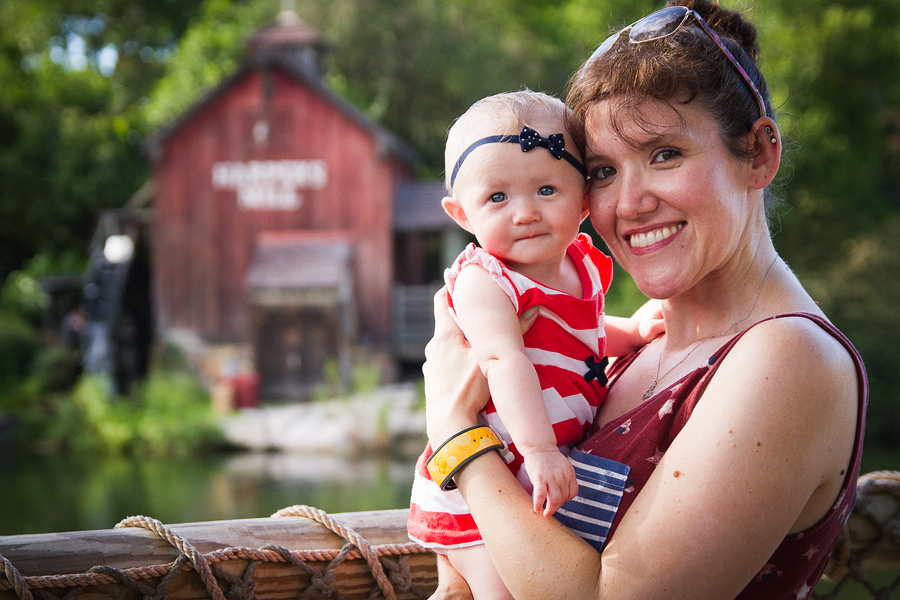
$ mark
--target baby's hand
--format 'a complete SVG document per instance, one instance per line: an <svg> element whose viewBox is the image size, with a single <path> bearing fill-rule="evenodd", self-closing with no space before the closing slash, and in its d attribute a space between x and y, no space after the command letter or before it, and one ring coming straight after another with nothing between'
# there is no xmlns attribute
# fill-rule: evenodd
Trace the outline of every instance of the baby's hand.
<svg viewBox="0 0 900 600"><path fill-rule="evenodd" d="M533 494L534 511L538 513L542 512L545 517L552 516L563 503L575 497L578 491L578 487L573 466L567 458L555 447L551 449L532 451L524 456L525 468L534 487Z"/></svg>
<svg viewBox="0 0 900 600"><path fill-rule="evenodd" d="M639 321L638 328L639 335L644 344L647 344L666 332L665 321L661 318L650 318Z"/></svg>

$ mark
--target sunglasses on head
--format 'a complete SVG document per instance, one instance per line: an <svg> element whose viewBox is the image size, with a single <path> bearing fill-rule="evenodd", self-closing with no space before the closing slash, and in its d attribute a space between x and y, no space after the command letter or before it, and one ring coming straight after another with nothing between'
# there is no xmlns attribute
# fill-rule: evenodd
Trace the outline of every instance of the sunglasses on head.
<svg viewBox="0 0 900 600"><path fill-rule="evenodd" d="M585 64L589 63L605 54L617 41L622 34L628 31L628 41L633 44L638 44L664 38L674 34L687 22L690 17L694 17L703 30L738 72L753 94L757 103L761 117L767 116L765 104L761 94L748 74L724 44L721 39L697 12L684 6L674 6L657 11L637 21L615 33L604 41L594 52Z"/></svg>

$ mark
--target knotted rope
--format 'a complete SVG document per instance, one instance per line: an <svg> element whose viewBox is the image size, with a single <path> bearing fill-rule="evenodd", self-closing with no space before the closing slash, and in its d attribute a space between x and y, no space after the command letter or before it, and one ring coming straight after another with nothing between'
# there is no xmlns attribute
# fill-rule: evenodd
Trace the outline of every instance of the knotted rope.
<svg viewBox="0 0 900 600"><path fill-rule="evenodd" d="M318 509L304 505L296 505L279 510L272 517L300 516L312 519L322 524L335 533L352 543L358 549L367 562L378 585L388 600L396 600L396 594L391 583L385 574L383 568L370 544L352 529L342 525L336 521L326 513Z"/></svg>
<svg viewBox="0 0 900 600"><path fill-rule="evenodd" d="M130 517L117 524L116 528L138 527L151 531L182 553L171 564L119 569L107 566L93 567L85 573L25 577L5 558L0 555L5 579L0 578L0 590L13 589L20 600L58 600L74 600L87 586L119 583L139 594L143 600L166 600L168 587L178 573L192 569L197 572L213 600L255 600L255 583L253 576L258 566L264 562L292 564L309 577L309 584L296 600L304 600L314 594L343 599L336 587L335 568L346 559L366 559L375 582L368 599L373 599L381 593L387 600L397 600L394 584L404 593L411 593L424 600L428 595L413 584L407 555L431 552L414 543L372 545L351 528L340 523L324 512L313 507L298 505L279 510L273 517L300 516L314 520L348 541L340 550L291 551L280 546L269 544L257 549L239 547L222 549L202 554L191 544L158 520L142 516ZM247 560L248 564L242 576L233 575L213 564L235 559ZM69 588L62 598L45 590L51 588ZM160 577L155 589L139 580ZM329 561L325 568L317 568L307 563ZM218 580L231 584L228 592L224 594ZM392 561L386 556L400 556L397 562ZM381 561L385 562L390 575L386 573Z"/></svg>
<svg viewBox="0 0 900 600"><path fill-rule="evenodd" d="M0 556L2 560L4 574L7 580L12 583L13 587L18 598L22 600L33 600L33 596L22 576L17 569L13 566L11 562L4 557Z"/></svg>
<svg viewBox="0 0 900 600"><path fill-rule="evenodd" d="M184 555L188 557L193 566L213 600L226 600L224 595L205 557L197 551L195 547L172 531L158 520L142 516L134 516L123 520L115 526L116 529L128 527L138 527L146 529L155 533L160 537L178 549Z"/></svg>

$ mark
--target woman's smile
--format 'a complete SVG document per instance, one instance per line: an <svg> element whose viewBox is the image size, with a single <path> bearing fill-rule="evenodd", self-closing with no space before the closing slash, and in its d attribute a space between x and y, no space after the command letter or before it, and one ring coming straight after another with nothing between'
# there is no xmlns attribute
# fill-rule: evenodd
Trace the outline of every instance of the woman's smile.
<svg viewBox="0 0 900 600"><path fill-rule="evenodd" d="M625 236L626 241L631 249L642 249L651 247L670 239L681 231L685 224L684 222L680 222L674 225L669 225L644 232L631 233Z"/></svg>

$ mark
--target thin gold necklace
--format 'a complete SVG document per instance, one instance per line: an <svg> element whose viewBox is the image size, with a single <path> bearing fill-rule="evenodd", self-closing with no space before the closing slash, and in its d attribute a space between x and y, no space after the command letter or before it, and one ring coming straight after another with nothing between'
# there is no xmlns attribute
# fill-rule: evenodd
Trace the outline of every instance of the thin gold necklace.
<svg viewBox="0 0 900 600"><path fill-rule="evenodd" d="M657 367L656 375L650 386L642 396L642 400L646 400L651 397L660 379L664 378L676 368L683 363L706 341L718 338L727 334L740 323L746 320L750 315L754 309L758 301L764 286L772 269L777 261L778 257L777 255L770 265L758 290L753 302L747 313L741 318L731 324L728 328L717 334L703 338L694 343L694 347L680 360L660 377L660 372L661 362L664 351L660 351Z"/></svg>

